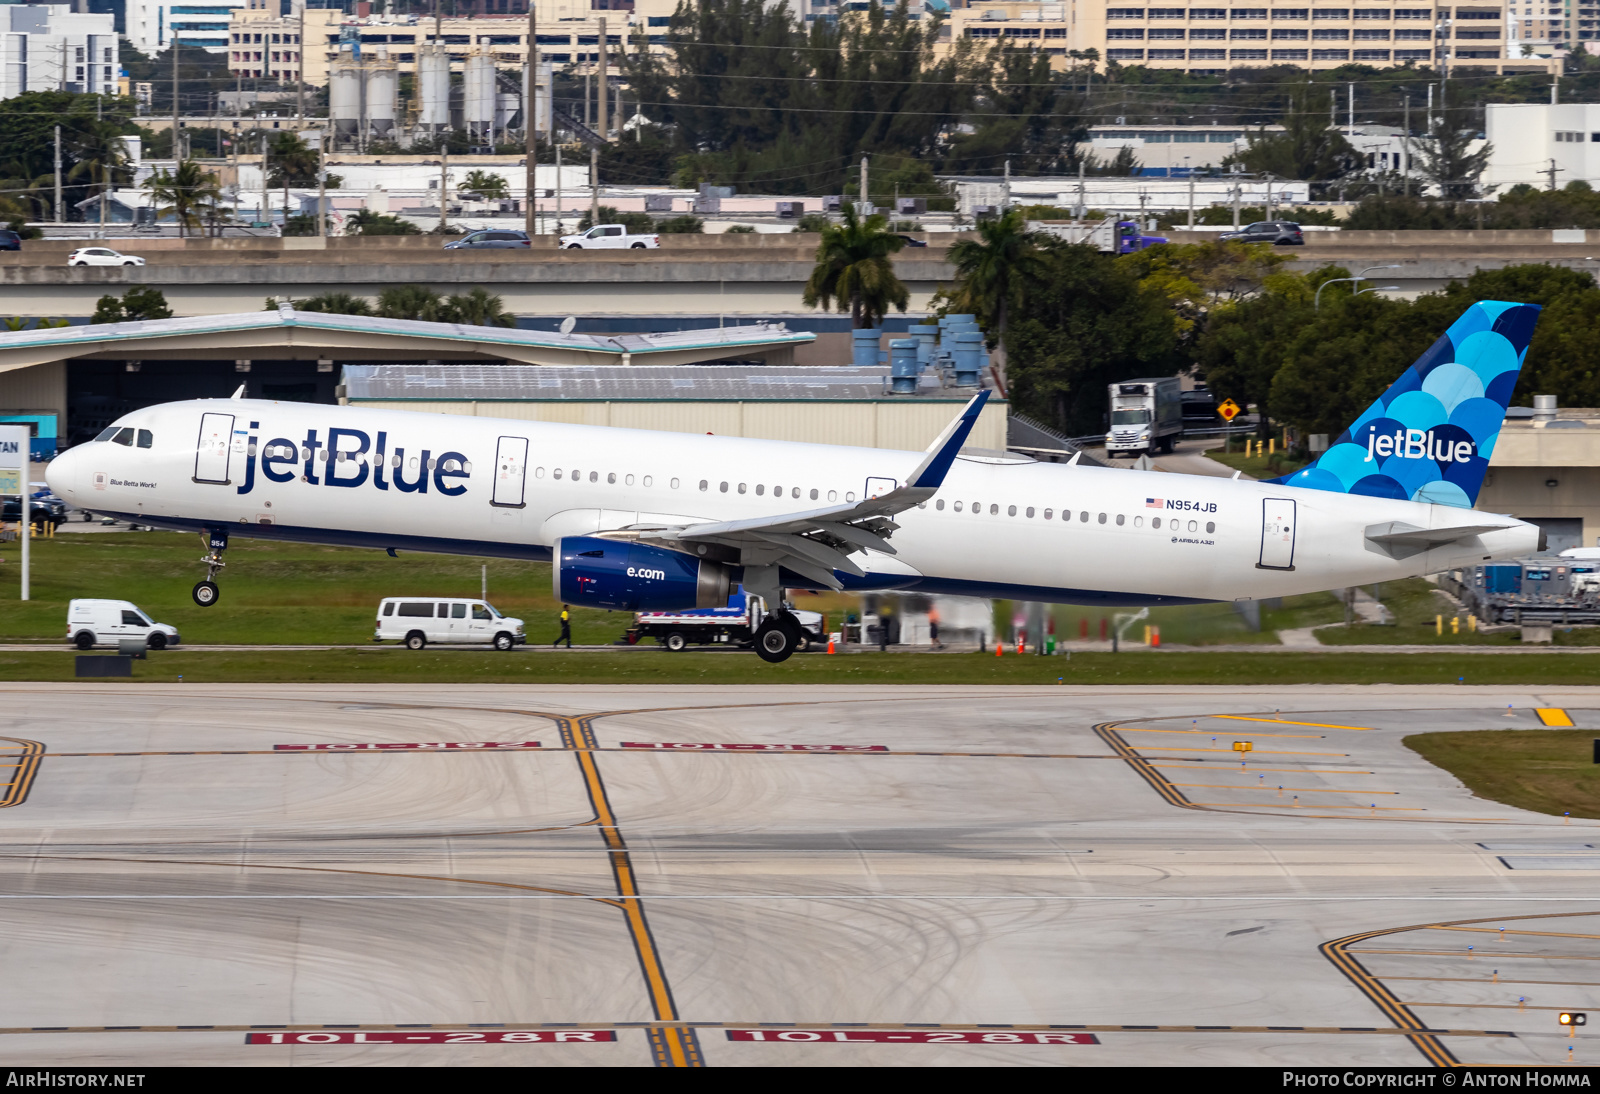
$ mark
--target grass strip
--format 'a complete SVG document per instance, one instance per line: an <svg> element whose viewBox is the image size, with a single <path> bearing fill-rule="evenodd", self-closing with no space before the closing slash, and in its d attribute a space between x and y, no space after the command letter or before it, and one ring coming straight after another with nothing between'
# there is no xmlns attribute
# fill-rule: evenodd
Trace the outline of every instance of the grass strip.
<svg viewBox="0 0 1600 1094"><path fill-rule="evenodd" d="M1598 733L1594 730L1575 729L1567 730L1499 730L1426 733L1405 737L1403 743L1432 763L1456 776L1480 797L1527 810L1558 816L1570 812L1573 817L1600 819L1600 766L1593 763L1593 743Z"/></svg>
<svg viewBox="0 0 1600 1094"><path fill-rule="evenodd" d="M1232 653L1187 652L1083 653L1062 657L857 652L845 655L805 654L772 666L747 653L671 653L653 648L626 652L498 653L486 650L407 650L386 645L368 650L196 652L166 651L133 663L134 681L229 683L679 683L683 684L882 683L937 685L1014 684L1400 684L1586 685L1596 683L1597 671L1587 658L1517 656L1464 658L1446 653L1397 657L1365 653L1275 653L1257 657ZM64 651L0 653L0 681L74 681L74 657Z"/></svg>

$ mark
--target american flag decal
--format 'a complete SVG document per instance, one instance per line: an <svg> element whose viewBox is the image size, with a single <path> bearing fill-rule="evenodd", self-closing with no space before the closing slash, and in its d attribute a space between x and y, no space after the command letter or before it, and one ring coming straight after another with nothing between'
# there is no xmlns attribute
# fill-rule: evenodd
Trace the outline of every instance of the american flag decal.
<svg viewBox="0 0 1600 1094"><path fill-rule="evenodd" d="M1163 509L1165 504L1164 499L1158 498L1146 498L1146 508Z"/></svg>

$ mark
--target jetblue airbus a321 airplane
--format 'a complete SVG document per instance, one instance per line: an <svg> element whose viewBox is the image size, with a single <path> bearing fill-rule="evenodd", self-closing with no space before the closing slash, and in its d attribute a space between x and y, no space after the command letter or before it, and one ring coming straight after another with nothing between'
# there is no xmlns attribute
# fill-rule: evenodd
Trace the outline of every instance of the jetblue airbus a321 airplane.
<svg viewBox="0 0 1600 1094"><path fill-rule="evenodd" d="M1479 301L1309 468L1268 482L989 459L959 452L988 394L980 392L925 453L239 399L175 402L133 412L49 464L47 480L57 494L84 509L145 525L201 532L210 546L194 601L210 606L230 535L356 546L553 561L554 595L567 603L633 611L721 606L737 582L775 608L758 629L756 648L766 661L784 660L796 647L800 628L782 607L782 587L906 591L1104 605L1165 604L1273 597L1415 576L1533 552L1540 530L1516 519L1472 510L1537 318L1535 305Z"/></svg>

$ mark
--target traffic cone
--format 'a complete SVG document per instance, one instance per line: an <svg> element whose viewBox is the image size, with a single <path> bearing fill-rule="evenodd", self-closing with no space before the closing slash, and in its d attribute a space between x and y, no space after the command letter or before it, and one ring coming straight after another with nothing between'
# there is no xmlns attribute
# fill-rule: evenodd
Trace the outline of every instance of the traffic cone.
<svg viewBox="0 0 1600 1094"><path fill-rule="evenodd" d="M997 658L1003 656L1003 642L997 640L995 648L995 655Z"/></svg>
<svg viewBox="0 0 1600 1094"><path fill-rule="evenodd" d="M829 656L835 654L835 642L830 634L826 652Z"/></svg>

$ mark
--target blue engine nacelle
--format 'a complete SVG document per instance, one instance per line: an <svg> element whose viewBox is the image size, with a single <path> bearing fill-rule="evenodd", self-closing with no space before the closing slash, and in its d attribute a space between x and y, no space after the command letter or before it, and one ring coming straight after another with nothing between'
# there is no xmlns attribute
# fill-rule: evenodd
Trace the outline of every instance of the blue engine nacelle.
<svg viewBox="0 0 1600 1094"><path fill-rule="evenodd" d="M731 585L727 566L667 549L632 542L591 537L567 537L556 542L552 569L554 594L561 602L624 611L666 611L725 606Z"/></svg>

